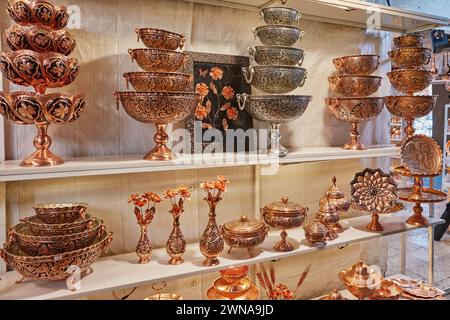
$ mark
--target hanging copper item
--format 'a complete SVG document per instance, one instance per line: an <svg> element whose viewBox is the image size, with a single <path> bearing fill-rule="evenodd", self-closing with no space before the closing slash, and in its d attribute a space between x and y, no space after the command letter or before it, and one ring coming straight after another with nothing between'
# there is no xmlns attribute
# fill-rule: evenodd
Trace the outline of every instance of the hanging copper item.
<svg viewBox="0 0 450 320"><path fill-rule="evenodd" d="M264 224L264 222L244 216L241 216L241 218L224 224L222 228L222 235L226 244L230 247L228 253L230 253L233 248L242 248L247 249L251 256L253 249L262 244L267 236L269 227Z"/></svg>
<svg viewBox="0 0 450 320"><path fill-rule="evenodd" d="M138 42L141 40L147 48L155 48L167 50L172 50L182 49L185 43L186 37L187 36L168 31L154 28L136 28L135 31L138 36Z"/></svg>
<svg viewBox="0 0 450 320"><path fill-rule="evenodd" d="M374 73L378 69L380 62L380 55L374 55L368 54L366 55L355 55L339 57L333 59L333 63L338 73L342 75L370 75Z"/></svg>
<svg viewBox="0 0 450 320"><path fill-rule="evenodd" d="M368 265L361 261L359 261L350 268L342 270L339 274L339 279L343 282L350 293L356 297L361 300L368 298L374 294L379 287L383 279L381 274L370 269Z"/></svg>

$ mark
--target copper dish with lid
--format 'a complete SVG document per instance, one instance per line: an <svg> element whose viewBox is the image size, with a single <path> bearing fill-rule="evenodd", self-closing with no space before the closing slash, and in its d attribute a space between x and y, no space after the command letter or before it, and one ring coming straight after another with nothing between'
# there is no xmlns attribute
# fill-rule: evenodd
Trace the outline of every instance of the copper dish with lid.
<svg viewBox="0 0 450 320"><path fill-rule="evenodd" d="M347 211L350 207L350 200L346 199L344 194L341 190L336 184L337 180L335 176L333 176L332 181L332 185L326 190L325 194L331 204L337 206L338 210L343 211Z"/></svg>
<svg viewBox="0 0 450 320"><path fill-rule="evenodd" d="M288 197L283 197L280 202L273 202L266 205L261 211L265 221L271 228L279 228L282 230L281 235L281 240L273 247L278 251L293 251L293 246L287 239L287 234L286 229L296 228L302 225L306 218L309 208L301 206L300 204L293 202L289 202Z"/></svg>
<svg viewBox="0 0 450 320"><path fill-rule="evenodd" d="M334 240L338 237L337 230L341 232L344 230L338 226L340 218L340 214L337 206L333 205L329 201L327 196L320 201L319 210L317 214L317 217L321 223L323 223L328 229L325 240L330 241Z"/></svg>
<svg viewBox="0 0 450 320"><path fill-rule="evenodd" d="M369 297L373 295L380 286L382 281L382 274L370 269L368 265L361 261L359 261L350 268L344 269L339 274L339 278L345 285L352 295L356 297L361 300Z"/></svg>
<svg viewBox="0 0 450 320"><path fill-rule="evenodd" d="M304 227L305 238L306 238L312 247L323 246L327 245L326 244L326 237L328 230L328 228L316 218L315 220Z"/></svg>
<svg viewBox="0 0 450 320"><path fill-rule="evenodd" d="M265 225L264 222L244 216L241 216L240 219L229 222L224 224L222 228L222 235L226 244L230 247L228 253L230 253L233 248L246 248L249 252L259 245L263 243L268 233L268 226Z"/></svg>

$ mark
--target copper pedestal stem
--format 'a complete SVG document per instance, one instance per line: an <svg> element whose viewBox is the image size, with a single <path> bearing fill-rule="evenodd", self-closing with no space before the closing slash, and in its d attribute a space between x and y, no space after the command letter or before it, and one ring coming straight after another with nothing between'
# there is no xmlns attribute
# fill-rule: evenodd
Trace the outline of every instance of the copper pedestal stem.
<svg viewBox="0 0 450 320"><path fill-rule="evenodd" d="M144 160L156 161L154 160L164 161L176 159L175 155L166 145L169 139L169 137L166 132L167 124L155 124L157 131L154 136L154 140L156 145L146 156L145 154Z"/></svg>
<svg viewBox="0 0 450 320"><path fill-rule="evenodd" d="M294 249L292 245L287 239L288 234L287 234L286 230L282 230L281 234L280 235L282 239L278 242L275 244L274 249L281 252L291 251Z"/></svg>
<svg viewBox="0 0 450 320"><path fill-rule="evenodd" d="M352 129L350 132L351 141L345 145L344 146L343 148L347 150L364 150L366 149L365 146L360 143L359 142L360 132L359 134L358 127L358 123L356 122L352 122Z"/></svg>
<svg viewBox="0 0 450 320"><path fill-rule="evenodd" d="M429 220L422 215L423 211L423 209L420 201L416 202L415 203L415 207L414 205L413 210L414 214L406 220L406 224L421 226L429 224ZM412 198L420 199L421 198L422 190L422 180L420 177L416 176L414 178L414 183L413 187Z"/></svg>
<svg viewBox="0 0 450 320"><path fill-rule="evenodd" d="M371 222L367 225L367 229L371 231L373 231L380 232L384 230L384 229L380 222L379 221L379 216L377 213L373 213L375 214L372 214L372 218Z"/></svg>
<svg viewBox="0 0 450 320"><path fill-rule="evenodd" d="M56 155L52 153L49 149L52 143L51 137L47 134L48 124L37 124L37 134L34 139L34 144L36 151L22 161L20 165L24 167L33 166L37 167L58 165L64 163L63 159Z"/></svg>
<svg viewBox="0 0 450 320"><path fill-rule="evenodd" d="M409 138L413 136L415 132L415 130L413 126L414 120L414 118L407 118L405 119L406 123L406 126L404 130L405 134L406 134L406 138Z"/></svg>

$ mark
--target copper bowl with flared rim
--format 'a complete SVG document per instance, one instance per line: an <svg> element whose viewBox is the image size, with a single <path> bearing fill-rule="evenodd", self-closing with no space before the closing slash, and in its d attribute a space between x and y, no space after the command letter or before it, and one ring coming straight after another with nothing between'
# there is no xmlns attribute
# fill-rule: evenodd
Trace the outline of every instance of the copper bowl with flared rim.
<svg viewBox="0 0 450 320"><path fill-rule="evenodd" d="M146 298L143 299L145 300L183 300L183 298L181 295L174 293L159 293L157 294L156 294Z"/></svg>
<svg viewBox="0 0 450 320"><path fill-rule="evenodd" d="M87 214L83 217L71 223L55 224L48 224L39 219L39 217L35 216L24 218L19 221L26 223L30 228L35 236L58 236L70 234L83 232L92 226L96 219Z"/></svg>
<svg viewBox="0 0 450 320"><path fill-rule="evenodd" d="M16 243L12 242L6 243L0 253L5 262L13 268L26 279L52 281L64 280L78 271L84 272L97 258L106 253L112 240L112 232L108 233L104 232L101 236L97 238L91 246L76 250L56 255L52 255L32 257L27 255L20 250ZM74 270L73 266L79 267Z"/></svg>
<svg viewBox="0 0 450 320"><path fill-rule="evenodd" d="M17 91L9 94L0 92L0 114L9 120L17 124L25 125L32 124L63 124L72 122L78 119L81 115L84 109L85 103L84 95L79 95L73 96L60 93L54 93L41 95L30 92Z"/></svg>
<svg viewBox="0 0 450 320"><path fill-rule="evenodd" d="M393 50L388 52L390 59L394 62L395 66L399 68L410 69L415 69L420 68L424 65L429 64L432 54L431 49L427 48L405 47L406 48L401 48Z"/></svg>
<svg viewBox="0 0 450 320"><path fill-rule="evenodd" d="M44 223L51 224L55 224L72 223L81 218L83 218L86 213L87 207L87 203L65 203L55 204L38 204L33 207L38 218L41 219Z"/></svg>
<svg viewBox="0 0 450 320"><path fill-rule="evenodd" d="M246 82L250 84L259 90L271 94L284 94L292 91L299 87L303 87L307 78L307 70L301 67L285 66L251 66L249 67L243 67L243 72Z"/></svg>
<svg viewBox="0 0 450 320"><path fill-rule="evenodd" d="M346 97L366 97L371 95L375 93L381 85L382 78L378 76L347 76L344 75L340 76L332 76L328 77L328 80L331 90L340 95Z"/></svg>
<svg viewBox="0 0 450 320"><path fill-rule="evenodd" d="M218 278L213 282L213 286L217 292L221 295L230 299L234 299L241 296L245 295L252 287L252 282L250 278L246 277L236 282L231 284L226 281L222 278Z"/></svg>
<svg viewBox="0 0 450 320"><path fill-rule="evenodd" d="M388 78L395 89L401 92L411 94L422 91L429 87L433 78L431 72L419 69L399 69L394 71L387 73Z"/></svg>
<svg viewBox="0 0 450 320"><path fill-rule="evenodd" d="M395 46L398 48L411 47L416 47L420 48L423 47L423 42L424 36L420 34L408 34L397 37L394 37L393 41Z"/></svg>
<svg viewBox="0 0 450 320"><path fill-rule="evenodd" d="M384 105L384 98L380 97L345 97L343 98L326 98L325 101L330 111L337 119L352 123L358 123L376 118L380 114L383 109Z"/></svg>
<svg viewBox="0 0 450 320"><path fill-rule="evenodd" d="M305 32L302 30L300 28L288 25L268 25L260 26L256 28L252 29L254 35L260 39L261 43L267 46L285 46L289 47L293 45L304 36Z"/></svg>
<svg viewBox="0 0 450 320"><path fill-rule="evenodd" d="M339 57L333 59L333 63L338 73L342 75L370 75L375 72L378 68L380 63L380 55L365 54L360 55L354 55Z"/></svg>
<svg viewBox="0 0 450 320"><path fill-rule="evenodd" d="M244 265L243 266L237 267L232 267L225 269L219 270L219 272L221 276L227 283L231 284L236 282L246 277L248 273L248 266Z"/></svg>
<svg viewBox="0 0 450 320"><path fill-rule="evenodd" d="M388 111L396 117L413 119L423 117L429 114L433 109L436 103L438 96L432 96L418 95L414 96L410 95L404 96L389 96L385 97L385 101Z"/></svg>
<svg viewBox="0 0 450 320"><path fill-rule="evenodd" d="M260 17L264 20L266 24L271 25L294 25L298 23L302 15L296 10L292 8L284 7L280 7L274 6L276 7L267 7L260 10Z"/></svg>
<svg viewBox="0 0 450 320"><path fill-rule="evenodd" d="M37 92L44 93L46 88L57 88L69 85L76 79L79 69L78 60L55 52L40 53L29 50L21 50L13 52L0 52L0 68L4 76L9 80L18 85L27 86L33 86Z"/></svg>
<svg viewBox="0 0 450 320"><path fill-rule="evenodd" d="M186 37L187 36L165 30L153 28L136 28L135 31L138 36L138 43L140 39L147 48L153 48L169 50L174 51L172 50L182 49L185 43Z"/></svg>
<svg viewBox="0 0 450 320"><path fill-rule="evenodd" d="M362 262L358 262L351 267L343 270L339 274L339 278L344 284L351 294L360 299L368 298L373 295L378 286L381 284L382 278L381 274L369 269L367 265Z"/></svg>
<svg viewBox="0 0 450 320"><path fill-rule="evenodd" d="M261 221L245 216L241 216L241 218L237 220L234 220L224 224L222 228L222 235L226 244L230 247L229 253L232 248L245 248L250 250L262 244L267 236L268 232L268 227Z"/></svg>
<svg viewBox="0 0 450 320"><path fill-rule="evenodd" d="M130 82L132 86L136 91L143 92L179 92L184 91L191 85L193 77L191 75L183 73L157 72L130 72L122 74L127 82L127 88Z"/></svg>
<svg viewBox="0 0 450 320"><path fill-rule="evenodd" d="M180 52L172 51L161 49L129 49L128 52L133 63L135 60L139 67L145 71L150 72L175 72L180 69L183 65L188 59L188 55Z"/></svg>
<svg viewBox="0 0 450 320"><path fill-rule="evenodd" d="M7 11L12 19L18 24L24 26L35 25L35 26L48 28L54 30L65 28L69 20L69 15L65 6L55 6L48 2L40 0L36 1L28 0L8 0L6 6Z"/></svg>
<svg viewBox="0 0 450 320"><path fill-rule="evenodd" d="M304 58L304 52L302 49L283 46L253 46L248 48L249 55L251 56L258 65L275 65L284 66L282 65L291 66L298 66L302 65Z"/></svg>

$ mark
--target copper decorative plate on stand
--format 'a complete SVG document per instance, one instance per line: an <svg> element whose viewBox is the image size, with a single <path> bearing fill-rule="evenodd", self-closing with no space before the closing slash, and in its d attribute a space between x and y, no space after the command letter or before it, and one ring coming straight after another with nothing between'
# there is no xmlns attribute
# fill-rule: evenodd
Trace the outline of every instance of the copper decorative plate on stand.
<svg viewBox="0 0 450 320"><path fill-rule="evenodd" d="M414 136L406 139L401 148L401 158L404 165L413 175L440 175L442 171L442 162L443 160L442 151L438 143L433 139L424 135L414 135Z"/></svg>

